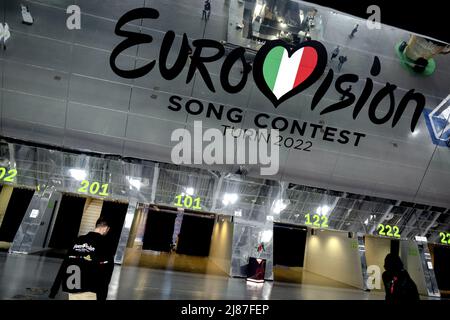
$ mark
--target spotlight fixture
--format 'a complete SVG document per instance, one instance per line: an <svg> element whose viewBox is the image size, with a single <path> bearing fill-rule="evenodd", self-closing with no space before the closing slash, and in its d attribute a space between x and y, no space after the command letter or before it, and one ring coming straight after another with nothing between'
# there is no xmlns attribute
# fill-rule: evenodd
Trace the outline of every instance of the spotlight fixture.
<svg viewBox="0 0 450 320"><path fill-rule="evenodd" d="M235 204L238 199L238 194L234 193L225 193L223 197L222 203L226 206L230 204Z"/></svg>
<svg viewBox="0 0 450 320"><path fill-rule="evenodd" d="M76 180L78 181L82 181L86 179L87 175L87 172L85 170L81 169L71 168L73 169L69 169L69 172L72 177Z"/></svg>
<svg viewBox="0 0 450 320"><path fill-rule="evenodd" d="M128 176L127 175L126 180L127 180L129 184L130 189L131 191L133 187L134 188L139 191L141 187L142 183L141 183L140 179L135 178Z"/></svg>
<svg viewBox="0 0 450 320"><path fill-rule="evenodd" d="M279 199L273 202L272 208L272 212L276 214L280 214L288 205L288 203L285 203L283 200Z"/></svg>

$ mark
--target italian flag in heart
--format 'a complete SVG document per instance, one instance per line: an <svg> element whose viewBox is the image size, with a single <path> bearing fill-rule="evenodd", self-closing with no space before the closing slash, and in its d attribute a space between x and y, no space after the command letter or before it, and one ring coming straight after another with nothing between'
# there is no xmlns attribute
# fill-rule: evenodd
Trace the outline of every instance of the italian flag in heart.
<svg viewBox="0 0 450 320"><path fill-rule="evenodd" d="M318 60L318 56L316 50L311 47L303 47L289 57L288 51L283 46L276 46L266 56L263 66L263 75L267 84L276 97L278 99L299 85L311 75L317 64Z"/></svg>

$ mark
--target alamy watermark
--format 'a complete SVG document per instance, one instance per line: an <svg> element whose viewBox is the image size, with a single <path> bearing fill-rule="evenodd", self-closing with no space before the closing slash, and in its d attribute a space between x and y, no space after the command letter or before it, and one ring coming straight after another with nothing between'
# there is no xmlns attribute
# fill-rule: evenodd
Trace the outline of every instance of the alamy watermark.
<svg viewBox="0 0 450 320"><path fill-rule="evenodd" d="M367 273L368 277L367 280L366 285L369 290L380 289L381 289L381 270L379 266L377 265L371 265L367 267Z"/></svg>
<svg viewBox="0 0 450 320"><path fill-rule="evenodd" d="M377 5L371 5L367 7L366 13L370 14L366 22L367 28L370 30L377 29L381 29L381 8Z"/></svg>
<svg viewBox="0 0 450 320"><path fill-rule="evenodd" d="M80 30L81 28L81 10L79 6L77 5L71 5L67 7L66 13L71 15L67 18L66 23L66 25L69 30Z"/></svg>
<svg viewBox="0 0 450 320"><path fill-rule="evenodd" d="M172 148L171 159L174 164L194 164L217 165L227 164L240 165L259 165L261 175L274 175L278 173L280 160L279 149L279 131L274 129L269 130L265 129L231 129L222 131L215 128L203 129L203 125L202 121L194 121L193 134L187 129L182 128L174 130L171 135L171 142L179 142ZM240 130L239 134L235 134L236 130Z"/></svg>

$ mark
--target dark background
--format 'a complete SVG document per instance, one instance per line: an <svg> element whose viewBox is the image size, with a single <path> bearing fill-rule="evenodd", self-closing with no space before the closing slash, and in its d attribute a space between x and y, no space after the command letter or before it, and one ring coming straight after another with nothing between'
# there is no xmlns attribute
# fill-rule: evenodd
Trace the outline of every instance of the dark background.
<svg viewBox="0 0 450 320"><path fill-rule="evenodd" d="M157 251L170 252L172 242L172 238L173 234L176 215L175 213L161 212L149 210L147 218L143 242L143 250L152 250Z"/></svg>
<svg viewBox="0 0 450 320"><path fill-rule="evenodd" d="M85 204L86 198L85 198L63 194L55 223L50 240L49 245L50 248L61 249L68 249L72 245L78 234Z"/></svg>
<svg viewBox="0 0 450 320"><path fill-rule="evenodd" d="M209 256L210 245L211 243L211 238L215 220L212 218L197 217L189 215L184 215L179 235L177 253L182 254L198 256Z"/></svg>
<svg viewBox="0 0 450 320"><path fill-rule="evenodd" d="M327 7L365 19L371 15L366 13L368 5L378 5L381 10L381 23L403 29L412 32L424 35L450 44L450 35L448 21L449 16L448 1L429 0L425 1L387 0L308 0L308 2Z"/></svg>
<svg viewBox="0 0 450 320"><path fill-rule="evenodd" d="M100 216L104 218L108 222L110 229L106 237L107 242L110 246L109 250L110 250L112 254L115 254L120 237L126 215L128 206L128 203L124 203L108 201L104 201L103 204Z"/></svg>
<svg viewBox="0 0 450 320"><path fill-rule="evenodd" d="M294 226L274 223L273 246L273 264L278 265L294 267L303 267L305 250L307 233L307 230Z"/></svg>
<svg viewBox="0 0 450 320"><path fill-rule="evenodd" d="M32 198L34 193L34 190L14 188L5 213L2 224L0 228L0 241L11 242L13 241L16 234L24 216Z"/></svg>

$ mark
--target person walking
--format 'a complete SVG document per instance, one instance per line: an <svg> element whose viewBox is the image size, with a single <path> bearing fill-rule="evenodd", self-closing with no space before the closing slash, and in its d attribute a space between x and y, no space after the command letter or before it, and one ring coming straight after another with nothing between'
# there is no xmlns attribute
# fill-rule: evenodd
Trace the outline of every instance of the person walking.
<svg viewBox="0 0 450 320"><path fill-rule="evenodd" d="M204 4L204 6L202 14L202 21L203 19L207 20L209 19L211 11L211 5L210 0L206 0Z"/></svg>
<svg viewBox="0 0 450 320"><path fill-rule="evenodd" d="M110 281L114 265L113 256L111 252L109 243L105 240L105 236L109 233L110 228L106 220L101 217L96 222L95 230L77 238L73 245L69 250L58 272L52 287L50 291L49 298L54 299L62 284L63 291L69 293L69 300L106 300Z"/></svg>
<svg viewBox="0 0 450 320"><path fill-rule="evenodd" d="M385 258L384 267L385 271L382 275L383 282L385 287L385 300L391 303L419 301L420 299L418 290L416 285L408 273L404 268L403 264L399 256L391 253L389 253Z"/></svg>
<svg viewBox="0 0 450 320"><path fill-rule="evenodd" d="M353 38L355 34L358 30L359 24L356 24L352 31L351 32L349 36L349 38Z"/></svg>
<svg viewBox="0 0 450 320"><path fill-rule="evenodd" d="M332 52L331 57L330 61L331 59L331 61L339 55L340 50L340 46L337 46Z"/></svg>
<svg viewBox="0 0 450 320"><path fill-rule="evenodd" d="M206 0L205 9L206 7L207 15L207 20L209 20L211 12L211 4L210 0Z"/></svg>
<svg viewBox="0 0 450 320"><path fill-rule="evenodd" d="M3 47L4 50L6 50L6 44L9 39L11 35L9 28L9 26L6 22L4 26L2 25L4 24L0 23L0 46Z"/></svg>
<svg viewBox="0 0 450 320"><path fill-rule="evenodd" d="M338 70L339 71L340 71L342 67L343 64L347 61L347 57L345 56L339 56L338 61L339 59Z"/></svg>

